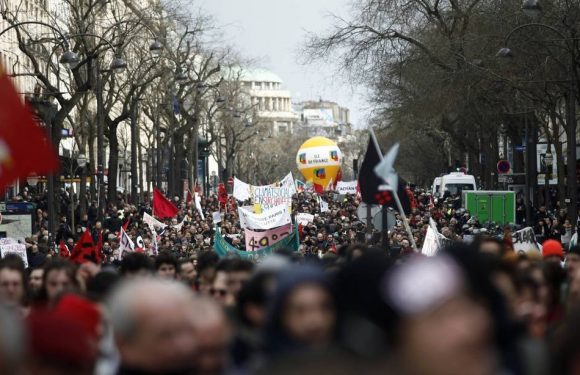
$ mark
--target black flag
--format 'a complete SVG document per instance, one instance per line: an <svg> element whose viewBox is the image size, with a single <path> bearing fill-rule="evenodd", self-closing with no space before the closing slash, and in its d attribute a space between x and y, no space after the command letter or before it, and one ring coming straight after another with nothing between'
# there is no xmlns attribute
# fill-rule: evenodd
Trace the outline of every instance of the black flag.
<svg viewBox="0 0 580 375"><path fill-rule="evenodd" d="M363 202L370 204L381 205L394 208L396 210L398 210L396 203L390 191L378 189L386 183L374 173L374 167L380 163L381 159L371 137L370 136L367 150L359 174L359 187ZM401 202L405 214L410 214L411 210L411 206L409 198L406 191L406 182L399 176L398 183L398 188L397 193Z"/></svg>

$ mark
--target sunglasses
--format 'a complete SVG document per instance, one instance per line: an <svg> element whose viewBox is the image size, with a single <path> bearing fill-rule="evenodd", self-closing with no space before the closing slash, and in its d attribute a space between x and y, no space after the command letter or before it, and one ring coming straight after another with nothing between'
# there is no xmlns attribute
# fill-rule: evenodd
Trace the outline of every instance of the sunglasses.
<svg viewBox="0 0 580 375"><path fill-rule="evenodd" d="M211 288L210 290L210 294L213 296L218 296L222 297L226 296L226 295L228 291L225 289L219 289Z"/></svg>

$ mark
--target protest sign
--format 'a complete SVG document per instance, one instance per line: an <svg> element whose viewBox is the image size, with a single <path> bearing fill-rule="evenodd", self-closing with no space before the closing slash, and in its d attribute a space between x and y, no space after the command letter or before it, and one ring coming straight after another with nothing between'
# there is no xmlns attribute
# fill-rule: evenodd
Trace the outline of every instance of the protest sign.
<svg viewBox="0 0 580 375"><path fill-rule="evenodd" d="M296 222L300 224L305 225L314 221L314 216L313 214L305 213L298 213L296 216Z"/></svg>
<svg viewBox="0 0 580 375"><path fill-rule="evenodd" d="M518 231L517 231L512 234L512 242L514 247L514 251L517 253L539 252L542 250L537 242L534 231L532 227L527 227Z"/></svg>
<svg viewBox="0 0 580 375"><path fill-rule="evenodd" d="M280 187L264 186L256 187L254 188L252 197L255 204L260 204L262 210L267 210L282 205L291 206L292 202L292 196L295 191L295 187L290 187L284 186Z"/></svg>
<svg viewBox="0 0 580 375"><path fill-rule="evenodd" d="M238 210L240 220L240 224L242 228L260 229L265 230L285 225L291 223L290 211L286 205L272 208L272 209L264 211L260 214L255 214L250 210L240 207Z"/></svg>
<svg viewBox="0 0 580 375"><path fill-rule="evenodd" d="M328 212L330 211L329 206L329 204L321 198L319 197L318 197L319 198L320 212L323 213Z"/></svg>
<svg viewBox="0 0 580 375"><path fill-rule="evenodd" d="M24 263L26 269L28 266L28 262L26 250L26 245L19 243L13 239L1 239L4 240L0 244L1 257L4 258L9 254L13 254L21 258Z"/></svg>
<svg viewBox="0 0 580 375"><path fill-rule="evenodd" d="M147 213L148 212L144 212L143 217L143 222L147 224L147 225L151 227L151 226L163 229L168 226L167 225L163 223Z"/></svg>
<svg viewBox="0 0 580 375"><path fill-rule="evenodd" d="M425 236L421 253L426 256L433 256L437 254L439 249L438 236L434 229L430 225L427 230L426 236Z"/></svg>
<svg viewBox="0 0 580 375"><path fill-rule="evenodd" d="M212 215L213 223L216 224L220 223L222 221L221 214L219 211L215 211L217 212L213 212Z"/></svg>
<svg viewBox="0 0 580 375"><path fill-rule="evenodd" d="M235 199L239 200L240 201L245 201L251 198L251 185L245 183L238 179L234 177L233 195Z"/></svg>
<svg viewBox="0 0 580 375"><path fill-rule="evenodd" d="M437 225L431 217L429 221L429 226L426 235L421 252L421 254L428 256L435 256L438 252L447 247L451 245L453 241L447 238L438 231Z"/></svg>
<svg viewBox="0 0 580 375"><path fill-rule="evenodd" d="M124 230L122 227L121 230L119 244L119 257L121 258L123 253L126 252L132 252L135 250L135 246L132 240L131 239Z"/></svg>
<svg viewBox="0 0 580 375"><path fill-rule="evenodd" d="M356 181L338 181L337 185L336 186L336 192L343 195L347 194L351 194L353 195L357 193L357 191L358 181L354 180Z"/></svg>
<svg viewBox="0 0 580 375"><path fill-rule="evenodd" d="M240 250L230 245L223 237L219 228L216 228L214 239L214 244L213 246L215 251L219 257L225 257L229 255L234 255L244 259L257 261L266 256L272 253L274 253L282 249L292 249L293 251L297 251L299 247L299 237L295 228L292 234L284 238L273 245L254 251L248 251Z"/></svg>
<svg viewBox="0 0 580 375"><path fill-rule="evenodd" d="M288 224L281 227L275 228L265 231L260 232L254 231L250 229L245 229L245 235L246 251L255 251L273 245L279 241L286 237L292 233L292 224Z"/></svg>

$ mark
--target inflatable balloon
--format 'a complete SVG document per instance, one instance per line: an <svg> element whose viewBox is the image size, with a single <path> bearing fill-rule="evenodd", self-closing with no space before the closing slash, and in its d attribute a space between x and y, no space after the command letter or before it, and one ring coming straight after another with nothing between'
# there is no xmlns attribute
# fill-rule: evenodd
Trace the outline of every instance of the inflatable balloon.
<svg viewBox="0 0 580 375"><path fill-rule="evenodd" d="M321 185L325 188L331 183L335 184L337 180L337 175L341 169L342 156L341 152L336 143L329 139L324 137L313 137L302 144L297 154L296 160L298 168L306 181Z"/></svg>

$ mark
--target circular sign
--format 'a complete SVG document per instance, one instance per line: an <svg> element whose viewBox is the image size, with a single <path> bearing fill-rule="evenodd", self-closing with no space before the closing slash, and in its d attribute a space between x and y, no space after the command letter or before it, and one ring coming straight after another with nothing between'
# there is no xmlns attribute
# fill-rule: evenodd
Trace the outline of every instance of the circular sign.
<svg viewBox="0 0 580 375"><path fill-rule="evenodd" d="M233 177L229 177L227 181L228 185L233 185L234 183L234 179Z"/></svg>
<svg viewBox="0 0 580 375"><path fill-rule="evenodd" d="M508 173L511 169L511 165L510 165L509 161L505 160L499 160L497 164L497 170L499 174L504 174Z"/></svg>

